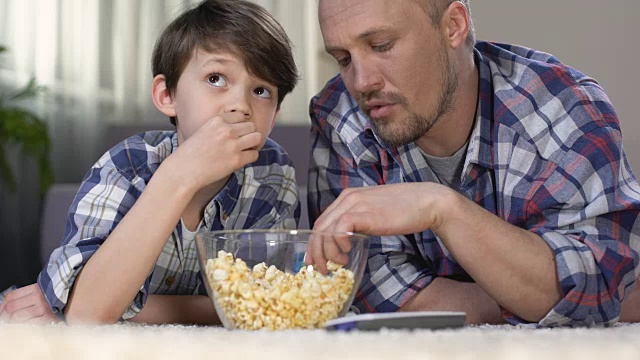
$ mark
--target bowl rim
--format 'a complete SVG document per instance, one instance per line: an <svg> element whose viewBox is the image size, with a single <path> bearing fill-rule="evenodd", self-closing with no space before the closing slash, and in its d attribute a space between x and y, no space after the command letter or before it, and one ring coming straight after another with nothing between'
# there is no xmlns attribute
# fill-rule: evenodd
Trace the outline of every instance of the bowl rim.
<svg viewBox="0 0 640 360"><path fill-rule="evenodd" d="M292 235L303 234L311 234L325 236L347 236L362 240L370 239L372 237L363 233L345 232L335 232L317 231L310 229L298 229L300 230L292 229L246 229L224 230L210 230L203 228L198 231L196 235L209 234L214 236L218 234L249 234L254 233L258 234L261 233L284 234ZM238 239L242 241L246 239Z"/></svg>

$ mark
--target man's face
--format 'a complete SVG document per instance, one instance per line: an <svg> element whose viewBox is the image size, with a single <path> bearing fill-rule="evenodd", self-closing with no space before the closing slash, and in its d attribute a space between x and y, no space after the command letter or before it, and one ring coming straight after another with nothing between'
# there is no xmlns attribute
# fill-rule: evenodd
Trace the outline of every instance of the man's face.
<svg viewBox="0 0 640 360"><path fill-rule="evenodd" d="M178 80L175 92L172 96L178 120L178 134L180 143L187 139L201 126L207 121L217 115L235 111L245 114L246 121L253 122L257 130L263 136L263 145L274 124L277 111L278 90L276 86L264 80L252 76L247 70L243 61L234 54L227 52L210 53L196 50Z"/></svg>
<svg viewBox="0 0 640 360"><path fill-rule="evenodd" d="M341 75L351 95L357 100L360 107L371 119L378 135L389 144L399 146L415 141L431 129L441 116L449 112L456 92L457 82L456 71L450 61L443 35L439 29L434 28L427 13L415 0L320 0L319 15L321 29L326 49L339 63Z"/></svg>

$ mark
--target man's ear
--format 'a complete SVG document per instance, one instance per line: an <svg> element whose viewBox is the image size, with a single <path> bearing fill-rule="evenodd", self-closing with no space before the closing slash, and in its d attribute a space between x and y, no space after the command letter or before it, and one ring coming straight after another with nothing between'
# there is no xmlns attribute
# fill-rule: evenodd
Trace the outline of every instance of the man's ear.
<svg viewBox="0 0 640 360"><path fill-rule="evenodd" d="M169 117L175 117L177 116L174 102L170 91L166 85L166 80L165 76L160 74L160 75L155 76L152 82L152 90L151 88L152 98L153 102L157 109L165 115Z"/></svg>
<svg viewBox="0 0 640 360"><path fill-rule="evenodd" d="M452 48L456 49L460 46L465 44L467 39L470 27L470 16L467 8L460 1L454 1L446 10L443 15L444 34L446 43Z"/></svg>

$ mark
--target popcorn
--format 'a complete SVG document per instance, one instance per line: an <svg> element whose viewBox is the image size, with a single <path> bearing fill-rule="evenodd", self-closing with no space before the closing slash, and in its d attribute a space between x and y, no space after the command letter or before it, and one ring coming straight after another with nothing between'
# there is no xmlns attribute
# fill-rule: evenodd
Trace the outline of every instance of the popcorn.
<svg viewBox="0 0 640 360"><path fill-rule="evenodd" d="M225 316L236 328L254 330L264 328L274 330L297 328L319 328L327 321L336 317L343 307L353 288L354 282L354 273L341 265L328 261L327 266L331 275L322 275L311 267L302 267L297 274L284 273L272 265L267 267L265 263L256 264L251 270L241 258L233 259L232 254L219 250L217 259L208 259L206 266L206 275L217 299L219 307L225 312L219 316Z"/></svg>

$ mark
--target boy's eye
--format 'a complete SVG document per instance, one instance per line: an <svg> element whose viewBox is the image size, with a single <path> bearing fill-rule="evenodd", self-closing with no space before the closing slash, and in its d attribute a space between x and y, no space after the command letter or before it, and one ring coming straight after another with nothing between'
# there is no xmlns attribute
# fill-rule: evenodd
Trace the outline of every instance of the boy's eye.
<svg viewBox="0 0 640 360"><path fill-rule="evenodd" d="M212 85L217 87L221 87L226 85L226 80L223 75L217 74L213 74L208 77L207 82Z"/></svg>
<svg viewBox="0 0 640 360"><path fill-rule="evenodd" d="M272 95L270 90L266 88L262 87L259 87L254 90L254 92L255 94L261 97L266 98L271 98Z"/></svg>

